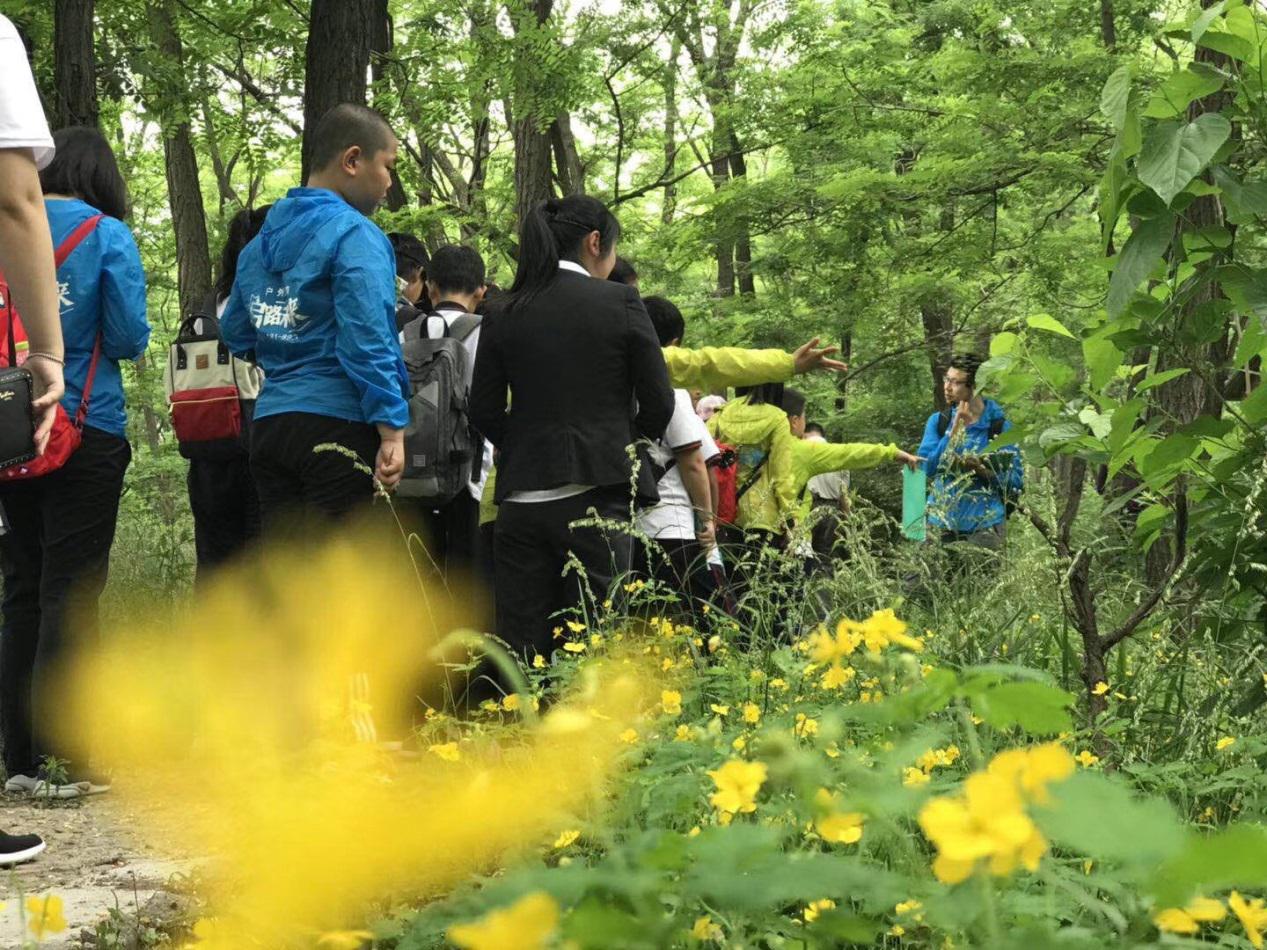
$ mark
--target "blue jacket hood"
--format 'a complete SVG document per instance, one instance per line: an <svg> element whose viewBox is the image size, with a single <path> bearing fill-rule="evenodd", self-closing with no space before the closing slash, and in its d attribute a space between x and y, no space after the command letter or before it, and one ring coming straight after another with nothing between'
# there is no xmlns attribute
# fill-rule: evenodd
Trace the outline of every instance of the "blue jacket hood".
<svg viewBox="0 0 1267 950"><path fill-rule="evenodd" d="M286 197L279 200L269 212L260 233L261 260L267 270L277 273L289 270L295 266L326 222L339 215L346 213L350 207L340 196L326 189L310 188L292 188Z"/></svg>

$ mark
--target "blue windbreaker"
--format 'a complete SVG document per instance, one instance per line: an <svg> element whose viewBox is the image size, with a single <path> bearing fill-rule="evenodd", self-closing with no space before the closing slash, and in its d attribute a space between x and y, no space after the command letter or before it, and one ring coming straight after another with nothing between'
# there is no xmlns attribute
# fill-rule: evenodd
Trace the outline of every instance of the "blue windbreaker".
<svg viewBox="0 0 1267 950"><path fill-rule="evenodd" d="M395 262L390 243L380 229L331 190L305 187L292 189L269 212L259 235L241 251L235 282L221 320L222 335L233 354L253 358L266 373L254 415L256 419L281 413L300 412L401 428L407 426L409 382L395 330Z"/></svg>
<svg viewBox="0 0 1267 950"><path fill-rule="evenodd" d="M86 424L119 437L126 437L126 418L120 360L134 360L144 354L150 335L146 306L146 280L137 246L126 224L106 215L58 269L59 309L65 348L65 394L61 404L72 418L79 408L96 336L102 334L102 349L91 395ZM54 248L59 247L80 223L101 212L79 199L45 199Z"/></svg>
<svg viewBox="0 0 1267 950"><path fill-rule="evenodd" d="M943 436L938 435L939 413L929 416L918 454L925 459L924 469L931 483L927 504L928 520L934 526L952 531L968 533L994 527L1005 520L1004 491L1014 497L1020 493L1023 483L1023 469L1017 445L1010 445L998 450L1004 464L996 465L998 485L988 484L970 472L952 470L949 463L954 455L981 455L990 440L989 431L992 419L1002 419L1002 432L1008 431L1011 427L998 403L990 399L984 399L985 407L980 419L966 427L963 442L950 449L949 442L957 408L952 408L950 421Z"/></svg>

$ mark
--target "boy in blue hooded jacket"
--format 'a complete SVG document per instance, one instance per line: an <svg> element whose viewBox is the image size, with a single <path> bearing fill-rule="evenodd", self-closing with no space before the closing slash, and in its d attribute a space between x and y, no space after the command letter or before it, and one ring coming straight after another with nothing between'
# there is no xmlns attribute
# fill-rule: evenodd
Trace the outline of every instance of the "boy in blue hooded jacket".
<svg viewBox="0 0 1267 950"><path fill-rule="evenodd" d="M1017 446L1009 445L987 455L983 454L990 441L1011 428L999 403L976 394L976 373L983 360L971 353L953 356L943 381L944 392L950 411L948 420L943 413L935 413L928 419L918 455L924 459L923 467L931 482L927 503L929 524L940 529L943 541L962 541L995 551L1001 548L1005 533L1008 501L1020 496L1024 475Z"/></svg>
<svg viewBox="0 0 1267 950"><path fill-rule="evenodd" d="M294 188L271 208L259 235L243 249L232 291L222 319L222 334L232 352L258 362L266 377L255 411L249 455L266 532L286 513L341 516L372 497L373 480L339 452L314 452L321 443L337 443L355 452L385 488L395 487L403 468L403 433L409 419L409 382L395 331L395 261L387 236L367 217L387 195L398 142L381 115L365 107L345 104L330 110L318 124L313 139L312 169L306 187Z"/></svg>

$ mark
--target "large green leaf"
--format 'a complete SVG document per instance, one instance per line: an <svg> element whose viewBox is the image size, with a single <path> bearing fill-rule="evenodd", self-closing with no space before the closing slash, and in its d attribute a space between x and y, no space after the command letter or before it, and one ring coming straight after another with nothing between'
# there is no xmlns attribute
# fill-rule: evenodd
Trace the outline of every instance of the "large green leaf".
<svg viewBox="0 0 1267 950"><path fill-rule="evenodd" d="M1176 71L1156 89L1142 113L1145 118L1170 118L1181 114L1191 102L1209 95L1222 88L1225 79L1216 70L1195 62L1184 69Z"/></svg>
<svg viewBox="0 0 1267 950"><path fill-rule="evenodd" d="M1126 786L1103 775L1083 771L1051 787L1052 805L1036 810L1035 817L1042 829L1056 845L1069 848L1090 857L1150 870L1180 852L1184 842L1184 832L1172 809L1161 799L1137 799Z"/></svg>
<svg viewBox="0 0 1267 950"><path fill-rule="evenodd" d="M1130 237L1119 254L1112 273L1106 306L1110 317L1119 316L1125 309L1139 284L1146 279L1168 248L1172 235L1174 219L1170 214L1166 214L1143 221Z"/></svg>
<svg viewBox="0 0 1267 950"><path fill-rule="evenodd" d="M1084 361L1088 371L1090 384L1093 389L1100 390L1112 379L1123 358L1122 352L1114 344L1102 330L1082 341Z"/></svg>
<svg viewBox="0 0 1267 950"><path fill-rule="evenodd" d="M1153 374L1147 377L1136 386L1136 392L1143 392L1188 374L1191 369L1184 367L1179 367Z"/></svg>
<svg viewBox="0 0 1267 950"><path fill-rule="evenodd" d="M1155 875L1150 888L1157 899L1158 906L1178 906L1199 892L1210 893L1230 887L1260 888L1267 885L1267 830L1257 826L1234 825L1222 831L1208 836L1192 835L1181 852L1162 866Z"/></svg>
<svg viewBox="0 0 1267 950"><path fill-rule="evenodd" d="M1069 709L1074 700L1072 694L1053 686L1037 682L1006 682L975 691L970 695L974 712L992 726L999 728L1018 726L1027 733L1034 735L1050 735L1069 730L1072 726Z"/></svg>
<svg viewBox="0 0 1267 950"><path fill-rule="evenodd" d="M1221 16L1227 5L1227 0L1221 0L1203 11L1194 21L1190 35L1193 43L1197 42L1215 20Z"/></svg>
<svg viewBox="0 0 1267 950"><path fill-rule="evenodd" d="M1115 130L1121 131L1125 123L1131 85L1131 65L1127 64L1120 67L1111 74L1103 88L1100 100L1100 110L1110 122Z"/></svg>
<svg viewBox="0 0 1267 950"><path fill-rule="evenodd" d="M1158 123L1146 138L1138 160L1137 174L1140 180L1147 185L1168 205L1209 163L1230 135L1231 123L1218 113L1208 113L1200 116L1191 123L1165 122Z"/></svg>
<svg viewBox="0 0 1267 950"><path fill-rule="evenodd" d="M1028 317L1026 321L1029 327L1073 339L1075 335L1055 318L1048 314L1040 313Z"/></svg>

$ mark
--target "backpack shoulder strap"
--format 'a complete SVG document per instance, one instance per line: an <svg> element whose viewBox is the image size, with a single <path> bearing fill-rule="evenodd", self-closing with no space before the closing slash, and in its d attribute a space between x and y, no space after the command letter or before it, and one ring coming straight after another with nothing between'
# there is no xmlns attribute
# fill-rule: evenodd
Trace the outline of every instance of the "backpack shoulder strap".
<svg viewBox="0 0 1267 950"><path fill-rule="evenodd" d="M98 213L80 223L63 241L57 248L55 252L55 266L60 268L69 256L84 239L95 230L103 215Z"/></svg>
<svg viewBox="0 0 1267 950"><path fill-rule="evenodd" d="M447 326L447 335L451 336L460 341L464 341L481 325L482 317L477 314L464 313Z"/></svg>
<svg viewBox="0 0 1267 950"><path fill-rule="evenodd" d="M736 495L736 503L752 488L759 476L768 458L768 453L762 457L752 469L744 483L738 489Z"/></svg>
<svg viewBox="0 0 1267 950"><path fill-rule="evenodd" d="M938 414L937 433L939 438L944 437L950 425L952 411L948 406Z"/></svg>
<svg viewBox="0 0 1267 950"><path fill-rule="evenodd" d="M990 441L996 438L1003 433L1004 420L1003 416L997 416L991 419L988 429L988 434Z"/></svg>

